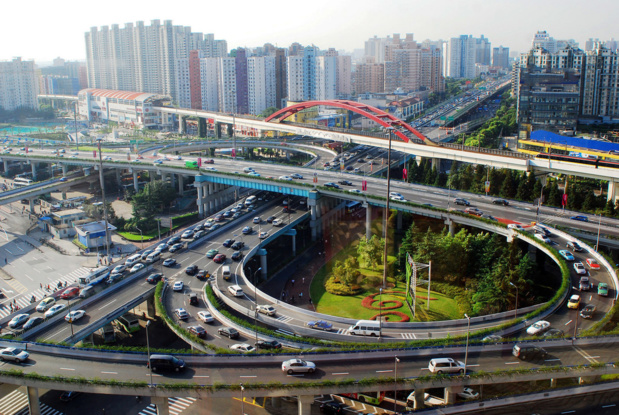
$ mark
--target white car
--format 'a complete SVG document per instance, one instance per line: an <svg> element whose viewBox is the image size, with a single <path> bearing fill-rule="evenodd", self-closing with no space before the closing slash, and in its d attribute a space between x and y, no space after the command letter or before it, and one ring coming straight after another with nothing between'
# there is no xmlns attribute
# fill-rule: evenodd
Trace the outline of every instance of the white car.
<svg viewBox="0 0 619 415"><path fill-rule="evenodd" d="M49 308L55 303L55 299L51 297L48 297L44 299L36 306L36 311L40 312L44 312L45 311Z"/></svg>
<svg viewBox="0 0 619 415"><path fill-rule="evenodd" d="M235 344L229 347L231 350L235 350L243 353L247 353L254 352L256 351L255 347L245 343L243 344Z"/></svg>
<svg viewBox="0 0 619 415"><path fill-rule="evenodd" d="M214 319L210 312L206 311L201 311L197 313L199 319L205 323L209 323L214 321Z"/></svg>
<svg viewBox="0 0 619 415"><path fill-rule="evenodd" d="M468 387L464 387L462 392L458 393L457 392L457 396L463 399L467 400L471 400L478 399L479 397L479 393Z"/></svg>
<svg viewBox="0 0 619 415"><path fill-rule="evenodd" d="M551 244L551 240L545 235L540 233L535 233L535 237L546 243Z"/></svg>
<svg viewBox="0 0 619 415"><path fill-rule="evenodd" d="M80 319L85 315L85 311L83 310L73 310L68 313L64 318L66 322L72 323Z"/></svg>
<svg viewBox="0 0 619 415"><path fill-rule="evenodd" d="M399 195L392 195L394 196L390 196L390 199L394 201L401 201L406 202L406 200L403 196Z"/></svg>
<svg viewBox="0 0 619 415"><path fill-rule="evenodd" d="M259 313L261 313L265 314L269 316L274 316L276 313L276 309L271 305L258 305L256 309Z"/></svg>
<svg viewBox="0 0 619 415"><path fill-rule="evenodd" d="M145 264L139 263L137 263L130 269L130 273L135 273L145 268Z"/></svg>
<svg viewBox="0 0 619 415"><path fill-rule="evenodd" d="M518 224L512 223L513 224L508 224L507 227L508 229L512 229L522 231L523 229L523 227L522 226Z"/></svg>
<svg viewBox="0 0 619 415"><path fill-rule="evenodd" d="M347 191L351 193L362 194L363 192L361 190L357 189L350 189Z"/></svg>
<svg viewBox="0 0 619 415"><path fill-rule="evenodd" d="M266 239L268 236L268 232L262 231L264 232L260 232L259 237L261 239Z"/></svg>
<svg viewBox="0 0 619 415"><path fill-rule="evenodd" d="M194 233L195 232L191 229L188 229L182 233L181 238L185 239L189 239L193 237Z"/></svg>
<svg viewBox="0 0 619 415"><path fill-rule="evenodd" d="M316 365L312 362L306 361L299 359L290 359L282 363L282 371L290 375L297 373L313 373L316 369Z"/></svg>
<svg viewBox="0 0 619 415"><path fill-rule="evenodd" d="M293 179L291 177L287 176L281 176L277 179L287 181L292 181Z"/></svg>
<svg viewBox="0 0 619 415"><path fill-rule="evenodd" d="M181 281L176 281L173 285L173 291L183 291L184 287L184 283Z"/></svg>
<svg viewBox="0 0 619 415"><path fill-rule="evenodd" d="M274 221L273 219L272 225L275 226L281 226L283 224L283 220L281 219L275 219Z"/></svg>
<svg viewBox="0 0 619 415"><path fill-rule="evenodd" d="M254 217L253 219L253 223L256 224L260 224L262 221L261 217Z"/></svg>
<svg viewBox="0 0 619 415"><path fill-rule="evenodd" d="M112 273L113 275L114 273L118 274L122 273L126 271L127 267L125 264L122 264L117 266L112 270L111 274Z"/></svg>
<svg viewBox="0 0 619 415"><path fill-rule="evenodd" d="M398 192L390 192L389 195L392 199L393 197L402 198L403 200L403 196Z"/></svg>
<svg viewBox="0 0 619 415"><path fill-rule="evenodd" d="M581 262L575 262L573 265L573 267L575 271L578 275L586 275L587 273L583 263Z"/></svg>
<svg viewBox="0 0 619 415"><path fill-rule="evenodd" d="M527 334L532 335L532 336L541 334L546 331L550 328L550 324L548 321L540 320L527 328Z"/></svg>
<svg viewBox="0 0 619 415"><path fill-rule="evenodd" d="M45 318L49 318L59 313L67 307L65 304L57 304L55 305L54 305L47 311L44 313Z"/></svg>

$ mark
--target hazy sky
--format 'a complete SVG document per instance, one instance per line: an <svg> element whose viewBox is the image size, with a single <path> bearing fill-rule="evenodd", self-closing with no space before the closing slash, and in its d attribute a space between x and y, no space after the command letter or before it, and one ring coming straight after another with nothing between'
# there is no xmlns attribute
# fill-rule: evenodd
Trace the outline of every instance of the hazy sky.
<svg viewBox="0 0 619 415"><path fill-rule="evenodd" d="M521 52L528 50L534 33L538 30L546 30L556 39L576 39L584 49L584 43L589 37L605 40L618 36L614 30L619 13L619 0L331 0L290 1L270 0L196 0L192 1L182 0L105 0L92 2L81 0L20 0L16 1L4 0L2 4L2 22L0 26L0 60L7 60L17 56L42 62L61 57L68 60L85 59L84 33L92 27L139 21L149 22L154 19L172 20L175 25L191 26L193 32L214 33L216 39L227 39L229 50L239 46L254 47L269 42L284 48L296 41L304 45L313 43L322 49L333 48L350 51L363 48L365 40L375 35L382 37L396 33L413 33L416 40L443 39L468 34L478 37L482 34L489 38L493 46L502 45Z"/></svg>

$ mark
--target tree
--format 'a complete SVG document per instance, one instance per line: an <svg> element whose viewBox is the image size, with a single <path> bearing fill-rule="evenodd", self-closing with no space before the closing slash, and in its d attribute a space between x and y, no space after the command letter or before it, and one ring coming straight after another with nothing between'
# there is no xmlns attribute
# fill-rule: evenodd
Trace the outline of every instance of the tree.
<svg viewBox="0 0 619 415"><path fill-rule="evenodd" d="M384 251L384 239L378 238L375 234L368 240L364 235L360 240L357 251L359 259L367 266L370 266L374 271L378 265L382 264L382 260Z"/></svg>
<svg viewBox="0 0 619 415"><path fill-rule="evenodd" d="M272 106L273 107L269 107L263 111L259 114L259 117L267 118L268 117L274 113L278 111L278 109L277 108Z"/></svg>
<svg viewBox="0 0 619 415"><path fill-rule="evenodd" d="M613 217L615 214L615 205L613 201L612 200L608 200L605 207L604 211L604 215L609 217Z"/></svg>

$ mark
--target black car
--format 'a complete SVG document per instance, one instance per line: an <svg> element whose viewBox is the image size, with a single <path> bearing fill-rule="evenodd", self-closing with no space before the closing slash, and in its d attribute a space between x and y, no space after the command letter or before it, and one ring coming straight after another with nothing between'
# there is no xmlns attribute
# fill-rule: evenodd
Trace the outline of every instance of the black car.
<svg viewBox="0 0 619 415"><path fill-rule="evenodd" d="M276 218L276 216L269 216L267 219L267 223L272 223Z"/></svg>
<svg viewBox="0 0 619 415"><path fill-rule="evenodd" d="M232 250L237 250L237 251L242 249L245 245L243 241L238 241L231 245Z"/></svg>
<svg viewBox="0 0 619 415"><path fill-rule="evenodd" d="M342 180L337 182L342 185L352 186L354 184L348 180Z"/></svg>
<svg viewBox="0 0 619 415"><path fill-rule="evenodd" d="M156 273L149 275L146 279L147 282L152 284L156 284L157 283L163 278L163 274L161 273Z"/></svg>
<svg viewBox="0 0 619 415"><path fill-rule="evenodd" d="M189 294L189 304L195 306L199 305L199 301L198 296L196 293L193 293Z"/></svg>
<svg viewBox="0 0 619 415"><path fill-rule="evenodd" d="M339 402L333 401L329 401L331 402L326 402L321 404L320 409L320 411L328 415L337 415L344 414L345 412L345 405Z"/></svg>
<svg viewBox="0 0 619 415"><path fill-rule="evenodd" d="M198 271L198 266L194 264L194 265L189 266L185 269L185 273L188 275L195 275Z"/></svg>
<svg viewBox="0 0 619 415"><path fill-rule="evenodd" d="M293 213L295 212L294 209L292 209L288 207L284 207L282 210L283 213Z"/></svg>
<svg viewBox="0 0 619 415"><path fill-rule="evenodd" d="M329 188L339 189L340 187L336 184L332 182L328 182L323 185L323 186Z"/></svg>
<svg viewBox="0 0 619 415"><path fill-rule="evenodd" d="M30 329L42 323L45 319L42 317L32 317L24 324L23 329L26 330Z"/></svg>
<svg viewBox="0 0 619 415"><path fill-rule="evenodd" d="M231 259L235 261L240 261L243 257L243 253L239 251L235 251L231 256Z"/></svg>
<svg viewBox="0 0 619 415"><path fill-rule="evenodd" d="M460 198L457 198L453 200L456 205L470 206L470 202L465 199Z"/></svg>
<svg viewBox="0 0 619 415"><path fill-rule="evenodd" d="M223 246L227 248L230 248L235 242L235 240L233 239L227 239L223 242Z"/></svg>
<svg viewBox="0 0 619 415"><path fill-rule="evenodd" d="M492 203L495 204L499 205L508 206L509 204L509 202L507 200L503 199L494 199Z"/></svg>
<svg viewBox="0 0 619 415"><path fill-rule="evenodd" d="M575 252L582 252L583 250L583 248L576 242L569 241L566 245L567 248Z"/></svg>
<svg viewBox="0 0 619 415"><path fill-rule="evenodd" d="M208 272L205 270L199 270L196 275L196 278L199 280L203 281L207 279Z"/></svg>
<svg viewBox="0 0 619 415"><path fill-rule="evenodd" d="M280 349L282 348L282 344L275 340L270 341L266 341L260 340L255 343L255 347L261 349Z"/></svg>
<svg viewBox="0 0 619 415"><path fill-rule="evenodd" d="M190 326L189 328L188 326L188 331L193 334L200 338L206 338L207 334L205 329L203 327L199 326Z"/></svg>
<svg viewBox="0 0 619 415"><path fill-rule="evenodd" d="M543 359L548 356L548 352L544 349L540 347L532 345L524 344L516 344L513 348L512 353L514 356L522 360L530 360Z"/></svg>
<svg viewBox="0 0 619 415"><path fill-rule="evenodd" d="M167 241L167 245L170 246L171 246L177 243L181 242L181 237L179 236L174 236Z"/></svg>
<svg viewBox="0 0 619 415"><path fill-rule="evenodd" d="M223 217L226 218L228 218L232 216L234 214L230 211L227 211L223 213Z"/></svg>
<svg viewBox="0 0 619 415"><path fill-rule="evenodd" d="M352 171L354 169L352 165L351 167L350 165L346 167L347 172L348 171Z"/></svg>
<svg viewBox="0 0 619 415"><path fill-rule="evenodd" d="M239 337L239 333L236 329L229 327L222 327L218 329L218 334L225 336L231 339L235 339Z"/></svg>

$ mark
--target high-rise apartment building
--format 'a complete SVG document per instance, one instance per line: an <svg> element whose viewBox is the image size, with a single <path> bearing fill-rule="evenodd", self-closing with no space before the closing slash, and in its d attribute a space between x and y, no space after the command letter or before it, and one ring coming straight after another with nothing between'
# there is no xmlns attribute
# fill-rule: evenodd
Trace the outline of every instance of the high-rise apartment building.
<svg viewBox="0 0 619 415"><path fill-rule="evenodd" d="M559 40L555 39L549 35L546 31L538 31L534 36L532 43L532 49L540 47L546 50L550 53L554 53L568 46L575 48L579 47L577 42L573 39L565 40Z"/></svg>
<svg viewBox="0 0 619 415"><path fill-rule="evenodd" d="M236 89L237 85L236 76L236 62L234 57L218 58L218 69L217 73L218 79L218 103L220 112L229 113L237 113L237 94Z"/></svg>
<svg viewBox="0 0 619 415"><path fill-rule="evenodd" d="M247 61L248 57L247 50L243 48L237 48L236 51L235 61L236 71L236 91L237 97L236 102L237 112L241 114L249 114L248 89L248 74Z"/></svg>
<svg viewBox="0 0 619 415"><path fill-rule="evenodd" d="M38 108L37 98L38 92L38 83L35 76L35 65L34 61L24 61L20 58L16 58L11 61L0 62L0 108L10 111L21 107L28 108Z"/></svg>
<svg viewBox="0 0 619 415"><path fill-rule="evenodd" d="M619 122L619 56L616 51L611 50L597 43L596 49L586 52L586 58L584 67L582 71L582 80L584 84L582 89L581 108L581 118L598 118L605 122Z"/></svg>
<svg viewBox="0 0 619 415"><path fill-rule="evenodd" d="M275 57L271 56L264 56L260 57L251 57L247 59L248 100L249 114L258 115L268 108L275 106L276 97L276 93L275 83L276 79L275 72Z"/></svg>
<svg viewBox="0 0 619 415"><path fill-rule="evenodd" d="M273 54L275 61L275 97L276 101L275 106L278 108L282 108L284 104L284 99L288 96L287 87L287 76L286 53L286 49L282 48L276 48Z"/></svg>
<svg viewBox="0 0 619 415"><path fill-rule="evenodd" d="M337 74L336 77L336 94L338 98L348 98L352 93L352 61L351 56L347 55L342 56L337 56L336 59Z"/></svg>
<svg viewBox="0 0 619 415"><path fill-rule="evenodd" d="M509 62L509 48L500 46L493 48L492 59L492 66L507 69L510 67Z"/></svg>
<svg viewBox="0 0 619 415"><path fill-rule="evenodd" d="M451 38L449 44L447 61L447 71L449 77L456 78L474 78L476 73L476 64L489 65L491 57L490 52L490 42L482 35L480 39L474 38L470 35L463 35L457 38Z"/></svg>
<svg viewBox="0 0 619 415"><path fill-rule="evenodd" d="M363 62L355 64L354 85L354 89L357 94L370 93L384 93L384 83L385 65L382 63L376 63L374 57L365 56Z"/></svg>
<svg viewBox="0 0 619 415"><path fill-rule="evenodd" d="M223 58L200 58L200 68L201 109L215 112L219 111L219 78L220 60Z"/></svg>
<svg viewBox="0 0 619 415"><path fill-rule="evenodd" d="M118 25L104 26L98 29L94 27L85 34L85 38L88 74L88 83L89 87L118 90L139 91L170 95L177 104L181 101L191 103L189 90L177 76L177 71L181 71L180 76L189 82L189 55L191 50L200 50L204 57L222 57L227 55L227 43L222 40L215 40L212 34L193 33L188 26L174 26L171 21L152 20L149 27L142 22L128 23L122 29Z"/></svg>
<svg viewBox="0 0 619 415"><path fill-rule="evenodd" d="M420 87L431 90L436 93L444 92L445 88L445 83L443 73L443 49L435 45L429 45L420 50L421 54L420 59Z"/></svg>

